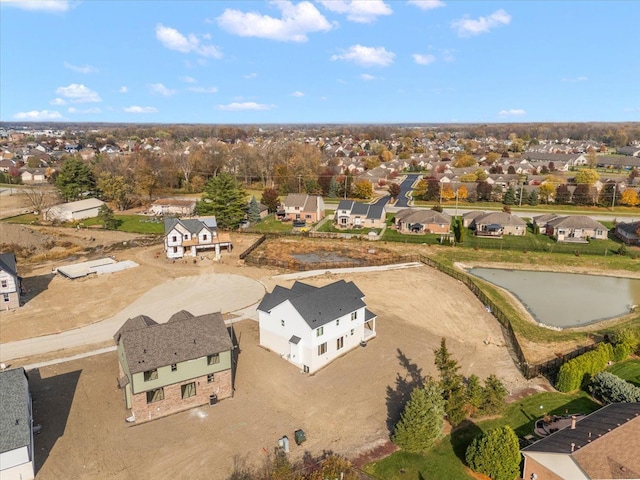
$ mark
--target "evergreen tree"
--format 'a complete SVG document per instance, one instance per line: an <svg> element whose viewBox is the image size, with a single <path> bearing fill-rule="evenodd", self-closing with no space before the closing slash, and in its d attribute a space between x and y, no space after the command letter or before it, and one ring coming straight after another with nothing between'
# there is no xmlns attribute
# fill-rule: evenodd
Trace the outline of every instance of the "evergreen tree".
<svg viewBox="0 0 640 480"><path fill-rule="evenodd" d="M115 230L117 226L117 222L114 216L113 210L106 204L101 205L98 211L98 217L102 224L104 229L111 230Z"/></svg>
<svg viewBox="0 0 640 480"><path fill-rule="evenodd" d="M260 211L257 200L256 200L255 196L252 196L251 200L248 207L247 217L250 223L258 223L261 219L260 215Z"/></svg>
<svg viewBox="0 0 640 480"><path fill-rule="evenodd" d="M66 202L80 199L85 192L93 192L96 184L92 173L88 165L83 162L79 157L71 157L64 161L55 179L54 184L59 191L61 196Z"/></svg>
<svg viewBox="0 0 640 480"><path fill-rule="evenodd" d="M393 442L401 448L409 452L422 452L430 448L433 444L442 434L444 409L441 389L436 382L431 379L427 379L423 387L418 387L414 389L401 415L400 421L396 424L394 433L392 438Z"/></svg>
<svg viewBox="0 0 640 480"><path fill-rule="evenodd" d="M203 200L197 203L196 210L198 214L211 215L215 215L218 227L225 229L230 229L237 228L245 215L246 204L244 191L233 176L227 173L222 173L217 176L212 178L205 187L205 191L203 195Z"/></svg>
<svg viewBox="0 0 640 480"><path fill-rule="evenodd" d="M519 477L520 467L520 451L518 439L513 429L509 426L504 426L488 431L486 434L476 437L467 449L465 458L467 463L472 470L487 475L493 480L514 480Z"/></svg>
<svg viewBox="0 0 640 480"><path fill-rule="evenodd" d="M527 201L528 205L535 206L539 205L539 198L537 189L533 189L529 195Z"/></svg>
<svg viewBox="0 0 640 480"><path fill-rule="evenodd" d="M475 414L480 408L482 404L483 396L483 388L478 377L473 373L468 379L466 389L467 409L471 416L474 416Z"/></svg>
<svg viewBox="0 0 640 480"><path fill-rule="evenodd" d="M330 181L329 186L329 190L328 195L330 198L334 198L338 197L340 186L335 176L333 176Z"/></svg>
<svg viewBox="0 0 640 480"><path fill-rule="evenodd" d="M500 380L493 374L490 374L485 380L485 384L482 393L481 412L485 415L495 415L501 413L505 405L505 399L508 393L508 392Z"/></svg>
<svg viewBox="0 0 640 480"><path fill-rule="evenodd" d="M515 202L515 190L510 185L504 194L503 199L503 203L506 205L513 205Z"/></svg>
<svg viewBox="0 0 640 480"><path fill-rule="evenodd" d="M456 425L462 421L466 415L466 396L464 386L462 382L462 377L458 372L460 368L456 360L452 359L446 345L446 340L443 336L441 340L440 349L434 350L435 360L435 364L438 369L440 376L440 384L445 402L445 408L449 421L452 425Z"/></svg>

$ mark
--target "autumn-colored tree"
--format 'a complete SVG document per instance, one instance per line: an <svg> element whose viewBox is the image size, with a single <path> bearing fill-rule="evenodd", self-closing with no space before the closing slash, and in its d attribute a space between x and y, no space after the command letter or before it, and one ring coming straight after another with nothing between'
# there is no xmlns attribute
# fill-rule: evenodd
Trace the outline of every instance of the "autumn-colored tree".
<svg viewBox="0 0 640 480"><path fill-rule="evenodd" d="M267 206L269 213L273 213L276 212L280 204L279 196L277 191L272 188L268 188L263 191L262 196L260 202L266 206Z"/></svg>
<svg viewBox="0 0 640 480"><path fill-rule="evenodd" d="M637 190L630 188L626 188L622 193L620 201L621 204L629 206L636 206L640 204L639 196Z"/></svg>
<svg viewBox="0 0 640 480"><path fill-rule="evenodd" d="M477 176L476 173L468 173L460 176L459 179L462 182L469 182L469 183L478 181L477 180Z"/></svg>
<svg viewBox="0 0 640 480"><path fill-rule="evenodd" d="M369 181L365 180L359 180L354 182L353 191L353 197L361 199L370 199L373 194L373 190L372 185Z"/></svg>
<svg viewBox="0 0 640 480"><path fill-rule="evenodd" d="M460 185L457 190L458 194L458 200L464 200L468 199L468 190L466 186L464 185Z"/></svg>
<svg viewBox="0 0 640 480"><path fill-rule="evenodd" d="M595 169L597 165L598 158L596 153L593 149L587 154L586 158L589 169Z"/></svg>
<svg viewBox="0 0 640 480"><path fill-rule="evenodd" d="M443 200L448 201L455 199L456 194L451 184L444 184L442 188L442 193L441 191L442 198Z"/></svg>
<svg viewBox="0 0 640 480"><path fill-rule="evenodd" d="M457 168L463 168L472 166L477 164L476 158L471 155L467 153L462 153L457 156L452 163L453 166Z"/></svg>
<svg viewBox="0 0 640 480"><path fill-rule="evenodd" d="M574 180L576 184L581 184L592 185L596 183L599 179L599 175L597 171L593 169L582 169L575 174Z"/></svg>
<svg viewBox="0 0 640 480"><path fill-rule="evenodd" d="M385 148L380 152L379 157L380 161L383 162L388 162L392 160L393 160L393 153L388 150Z"/></svg>
<svg viewBox="0 0 640 480"><path fill-rule="evenodd" d="M389 194L393 199L397 199L400 194L401 190L400 185L396 183L390 183L388 186L388 190Z"/></svg>

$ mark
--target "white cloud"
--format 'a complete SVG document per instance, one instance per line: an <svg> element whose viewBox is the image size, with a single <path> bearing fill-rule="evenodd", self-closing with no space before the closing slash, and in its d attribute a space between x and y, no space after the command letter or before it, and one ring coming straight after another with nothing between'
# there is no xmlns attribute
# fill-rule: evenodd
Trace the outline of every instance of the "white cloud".
<svg viewBox="0 0 640 480"><path fill-rule="evenodd" d="M503 117L508 116L521 116L526 114L526 111L522 109L511 109L507 110L501 110L498 114L498 115Z"/></svg>
<svg viewBox="0 0 640 480"><path fill-rule="evenodd" d="M189 87L188 90L195 93L216 93L218 92L218 88L214 86L212 87L205 87L196 86L192 87Z"/></svg>
<svg viewBox="0 0 640 480"><path fill-rule="evenodd" d="M68 112L74 114L74 113L81 114L97 114L102 112L100 108L96 107L85 109L84 110L78 109L74 107L70 107L69 109L68 107Z"/></svg>
<svg viewBox="0 0 640 480"><path fill-rule="evenodd" d="M155 113L159 110L158 109L154 107L130 106L131 107L125 107L123 110L128 113Z"/></svg>
<svg viewBox="0 0 640 480"><path fill-rule="evenodd" d="M119 90L118 89L119 93L127 93L128 91L128 87L126 86L121 86Z"/></svg>
<svg viewBox="0 0 640 480"><path fill-rule="evenodd" d="M300 91L295 91L291 93L290 96L297 97L303 97L304 95L304 93Z"/></svg>
<svg viewBox="0 0 640 480"><path fill-rule="evenodd" d="M178 92L175 90L168 88L161 83L155 83L153 84L149 84L148 87L152 93L157 94L163 95L164 96L169 96L173 95Z"/></svg>
<svg viewBox="0 0 640 480"><path fill-rule="evenodd" d="M64 67L78 73L86 74L95 73L99 70L95 67L90 65L85 65L79 66L71 64L65 61L64 63Z"/></svg>
<svg viewBox="0 0 640 480"><path fill-rule="evenodd" d="M375 21L378 16L389 15L393 13L392 9L382 0L370 0L366 1L358 0L317 0L321 5L330 11L347 15L347 19L353 22L362 23L371 23Z"/></svg>
<svg viewBox="0 0 640 480"><path fill-rule="evenodd" d="M362 80L367 81L371 81L376 79L376 77L372 75L368 74L362 74L359 76Z"/></svg>
<svg viewBox="0 0 640 480"><path fill-rule="evenodd" d="M55 92L65 98L72 103L86 103L101 102L102 100L98 94L82 84L71 84L66 87L58 87Z"/></svg>
<svg viewBox="0 0 640 480"><path fill-rule="evenodd" d="M61 119L62 115L57 111L51 111L45 110L39 111L33 110L35 111L22 112L16 113L14 116L15 119L22 120L30 120L34 121L43 120L52 120Z"/></svg>
<svg viewBox="0 0 640 480"><path fill-rule="evenodd" d="M451 23L451 27L456 30L459 36L464 37L469 37L489 32L491 30L502 25L508 25L511 20L511 16L503 9L499 9L491 14L487 17L480 17L477 19L473 19L466 16Z"/></svg>
<svg viewBox="0 0 640 480"><path fill-rule="evenodd" d="M413 5L423 10L429 10L437 8L444 7L445 3L441 0L408 0L407 4Z"/></svg>
<svg viewBox="0 0 640 480"><path fill-rule="evenodd" d="M243 12L233 9L227 9L216 19L220 28L238 36L263 38L280 41L306 42L308 38L306 34L321 31L330 31L333 27L310 1L304 1L294 6L290 1L283 0L272 3L283 13L280 19L254 12Z"/></svg>
<svg viewBox="0 0 640 480"><path fill-rule="evenodd" d="M368 47L357 44L352 46L341 54L332 56L331 61L339 60L350 61L362 66L386 66L390 65L395 57L395 53L387 51L384 47Z"/></svg>
<svg viewBox="0 0 640 480"><path fill-rule="evenodd" d="M248 79L253 79L258 77L257 73L253 72L248 74L247 74L243 76L243 78Z"/></svg>
<svg viewBox="0 0 640 480"><path fill-rule="evenodd" d="M415 62L416 63L420 65L428 65L436 61L436 57L434 55L430 54L413 54L412 56Z"/></svg>
<svg viewBox="0 0 640 480"><path fill-rule="evenodd" d="M228 111L248 111L269 110L275 107L275 105L259 104L255 102L233 102L226 105L219 105L218 108L219 110Z"/></svg>
<svg viewBox="0 0 640 480"><path fill-rule="evenodd" d="M216 58L222 58L222 54L216 45L206 45L202 44L196 35L191 33L187 37L177 30L173 28L158 24L156 27L156 37L166 48L183 53L195 53L202 56Z"/></svg>
<svg viewBox="0 0 640 480"><path fill-rule="evenodd" d="M565 77L561 79L562 82L573 83L583 82L588 80L588 77L584 76L579 76L577 77Z"/></svg>
<svg viewBox="0 0 640 480"><path fill-rule="evenodd" d="M180 78L183 82L192 84L197 83L197 80L195 78L188 76L184 76Z"/></svg>
<svg viewBox="0 0 640 480"><path fill-rule="evenodd" d="M61 12L67 11L71 6L71 2L68 0L0 0L3 5L12 6L25 10L34 11Z"/></svg>
<svg viewBox="0 0 640 480"><path fill-rule="evenodd" d="M66 101L64 99L60 98L55 98L49 102L52 105L60 106L61 105L66 105Z"/></svg>

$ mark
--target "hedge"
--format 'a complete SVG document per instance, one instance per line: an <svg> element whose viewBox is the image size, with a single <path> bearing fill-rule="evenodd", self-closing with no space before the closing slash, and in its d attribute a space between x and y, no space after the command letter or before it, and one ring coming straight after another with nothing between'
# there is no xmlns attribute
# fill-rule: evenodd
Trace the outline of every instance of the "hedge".
<svg viewBox="0 0 640 480"><path fill-rule="evenodd" d="M613 345L604 343L599 345L596 349L579 356L562 365L559 371L556 383L556 389L565 393L577 390L583 385L588 382L593 375L603 371L614 358Z"/></svg>

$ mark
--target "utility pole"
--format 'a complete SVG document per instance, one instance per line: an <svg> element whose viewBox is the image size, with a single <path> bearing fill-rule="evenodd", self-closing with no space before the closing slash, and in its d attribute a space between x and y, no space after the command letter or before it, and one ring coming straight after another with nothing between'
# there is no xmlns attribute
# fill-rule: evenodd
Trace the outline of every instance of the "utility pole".
<svg viewBox="0 0 640 480"><path fill-rule="evenodd" d="M520 187L520 192L519 207L523 206L522 205L523 189L523 184L521 184Z"/></svg>
<svg viewBox="0 0 640 480"><path fill-rule="evenodd" d="M458 215L458 197L459 187L457 187L456 190L456 202L455 213L455 217L459 216Z"/></svg>
<svg viewBox="0 0 640 480"><path fill-rule="evenodd" d="M616 185L614 182L613 186L612 199L612 208L611 206L612 211L614 210L615 202L616 189Z"/></svg>

